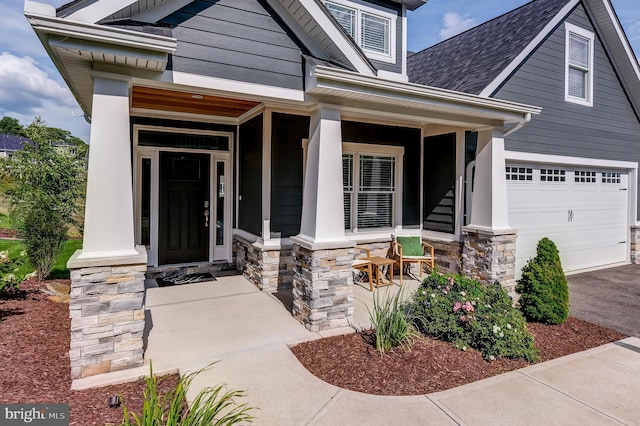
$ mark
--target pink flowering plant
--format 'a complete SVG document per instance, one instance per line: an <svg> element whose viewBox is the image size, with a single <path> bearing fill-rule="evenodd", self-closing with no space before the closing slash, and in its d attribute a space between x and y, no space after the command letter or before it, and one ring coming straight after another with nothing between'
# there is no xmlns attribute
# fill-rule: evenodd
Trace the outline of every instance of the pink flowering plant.
<svg viewBox="0 0 640 426"><path fill-rule="evenodd" d="M512 302L506 291L496 284L487 285L471 278L458 275L447 275L434 271L423 282L412 298L412 312L416 326L423 334L454 343L459 349L473 348L482 352L485 359L492 360L500 357L523 358L533 362L537 355L532 334L527 329L527 324L521 313L512 306Z"/></svg>

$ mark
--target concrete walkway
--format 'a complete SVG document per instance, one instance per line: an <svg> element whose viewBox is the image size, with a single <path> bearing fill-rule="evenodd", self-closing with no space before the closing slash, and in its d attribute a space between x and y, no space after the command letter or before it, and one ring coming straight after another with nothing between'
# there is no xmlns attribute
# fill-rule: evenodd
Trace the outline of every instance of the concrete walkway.
<svg viewBox="0 0 640 426"><path fill-rule="evenodd" d="M260 409L254 412L256 425L348 425L529 424L640 424L640 339L632 338L439 393L417 396L395 397L372 396L342 389L321 381L306 370L288 349L289 345L335 333L311 333L296 321L275 297L258 291L241 276L219 278L216 282L148 290L146 302L152 324L149 332L145 360L151 359L156 372L178 370L182 374L218 362L195 379L191 399L202 387L225 383L232 389L245 389L248 396L242 401ZM370 304L371 294L365 289L354 287L357 327L368 326L365 304ZM82 379L75 387L95 386L98 381L123 380L125 374L148 374L148 366L139 371L120 372L121 377Z"/></svg>

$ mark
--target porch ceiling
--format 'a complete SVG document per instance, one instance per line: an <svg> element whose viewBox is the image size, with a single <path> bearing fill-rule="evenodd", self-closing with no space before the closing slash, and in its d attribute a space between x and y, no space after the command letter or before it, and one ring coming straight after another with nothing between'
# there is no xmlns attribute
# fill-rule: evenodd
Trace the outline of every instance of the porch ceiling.
<svg viewBox="0 0 640 426"><path fill-rule="evenodd" d="M260 102L251 101L220 97L202 94L139 86L134 86L132 90L132 107L135 108L166 111L224 117L237 118L261 104Z"/></svg>

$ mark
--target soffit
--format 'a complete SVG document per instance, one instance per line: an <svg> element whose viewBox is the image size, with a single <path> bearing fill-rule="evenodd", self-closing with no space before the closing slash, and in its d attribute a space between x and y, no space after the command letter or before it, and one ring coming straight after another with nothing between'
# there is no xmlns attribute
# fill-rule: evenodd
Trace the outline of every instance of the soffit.
<svg viewBox="0 0 640 426"><path fill-rule="evenodd" d="M261 104L260 102L251 101L215 96L192 92L186 92L139 86L134 86L132 90L132 97L131 104L132 108L166 111L222 117L237 118Z"/></svg>

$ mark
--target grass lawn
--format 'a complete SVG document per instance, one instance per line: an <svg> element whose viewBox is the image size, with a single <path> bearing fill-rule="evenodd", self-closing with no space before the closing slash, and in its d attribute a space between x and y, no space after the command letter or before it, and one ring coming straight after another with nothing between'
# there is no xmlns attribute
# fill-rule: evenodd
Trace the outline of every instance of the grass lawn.
<svg viewBox="0 0 640 426"><path fill-rule="evenodd" d="M7 214L5 213L0 212L0 228L12 229L13 228L9 218Z"/></svg>
<svg viewBox="0 0 640 426"><path fill-rule="evenodd" d="M58 257L50 274L50 278L59 279L68 279L70 274L66 267L66 264L68 260L74 252L82 247L82 240L73 239L65 242L61 253ZM8 251L10 259L19 255L26 248L21 240L0 239L0 251ZM35 270L28 260L18 271L20 275L25 275Z"/></svg>

